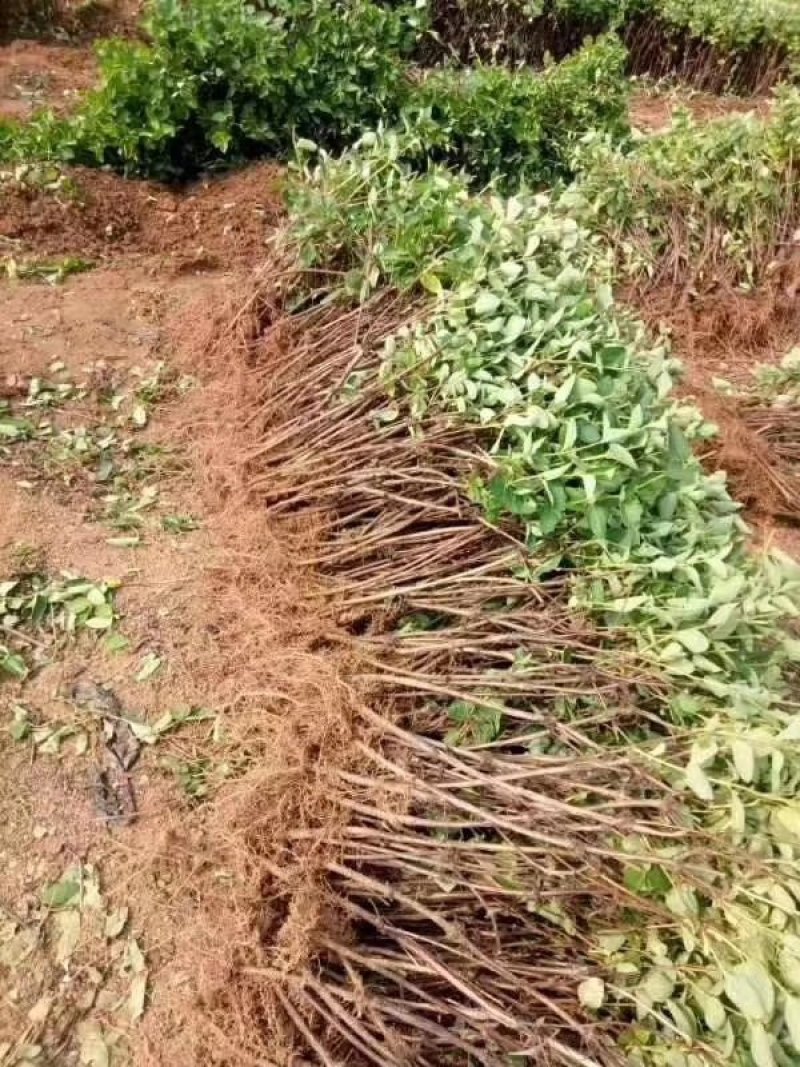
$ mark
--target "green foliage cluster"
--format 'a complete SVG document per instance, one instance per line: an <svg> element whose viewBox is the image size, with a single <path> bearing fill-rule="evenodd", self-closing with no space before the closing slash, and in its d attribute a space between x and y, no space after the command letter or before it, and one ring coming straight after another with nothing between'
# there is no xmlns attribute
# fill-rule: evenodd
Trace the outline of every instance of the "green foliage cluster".
<svg viewBox="0 0 800 1067"><path fill-rule="evenodd" d="M677 29L725 50L734 51L763 48L782 48L793 54L800 52L800 8L790 0L677 0L654 0L642 8Z"/></svg>
<svg viewBox="0 0 800 1067"><path fill-rule="evenodd" d="M669 131L613 145L601 132L585 137L575 157L578 197L571 197L571 210L611 239L631 270L653 273L663 256L678 256L702 281L704 268L714 272L722 259L739 281L752 282L767 269L773 269L777 247L794 232L798 197L797 159L800 146L800 91L786 87L778 94L772 114L766 120L753 114L733 116L706 123L693 121L687 113L681 111Z"/></svg>
<svg viewBox="0 0 800 1067"><path fill-rule="evenodd" d="M655 926L630 911L613 930L594 932L607 979L593 979L579 993L589 1009L631 1013L624 1045L631 1062L649 1067L699 1067L718 1060L746 1067L770 1067L796 1062L800 1047L800 801L800 719L788 688L800 650L783 621L798 616L800 573L788 560L750 555L738 511L719 476L708 476L692 454L691 440L705 429L696 412L677 405L671 394L676 369L667 352L615 306L607 282L610 266L603 243L564 212L563 202L548 195L477 199L443 169L417 175L399 158L396 134L378 133L338 161L323 161L300 200L294 237L312 260L331 251L363 297L380 285L421 285L435 295L427 315L387 342L381 368L365 366L359 373L380 380L394 411L422 434L424 414L440 412L470 429L495 468L464 487L492 521L513 521L526 532L531 581L554 570L571 576L572 606L597 620L613 649L630 640L665 681L661 697L643 696L654 727L636 737L640 758L683 799L685 824L712 836L718 846L706 853L687 840L631 839L619 843L629 892L660 906L662 918ZM486 743L510 729L502 716L462 704L451 709L451 743ZM402 210L409 210L410 238L402 229Z"/></svg>
<svg viewBox="0 0 800 1067"><path fill-rule="evenodd" d="M517 185L522 182L542 183L565 175L570 151L578 134L596 128L606 131L613 142L628 131L627 111L626 52L616 37L608 36L537 76L526 70L512 70L499 66L478 67L470 70L443 70L430 74L412 94L403 117L429 160L464 169L481 185L501 175Z"/></svg>
<svg viewBox="0 0 800 1067"><path fill-rule="evenodd" d="M23 680L33 665L30 661L31 646L40 657L44 644L25 640L29 632L56 635L72 635L82 630L104 631L110 629L115 622L114 597L118 583L107 581L95 583L65 572L61 579L51 579L34 573L0 582L0 619L2 623L2 639L0 643L0 681L7 677Z"/></svg>
<svg viewBox="0 0 800 1067"><path fill-rule="evenodd" d="M423 273L423 282L436 291L464 269L459 259L473 255L464 227L470 220L457 205L467 200L471 186L483 186L492 179L499 184L542 183L556 176L568 177L579 138L598 126L608 131L610 141L628 132L623 49L614 38L603 38L539 76L497 68L479 68L466 74L447 70L432 75L411 95L402 124L363 135L353 150L333 158L312 144L299 143L309 181L294 183L289 192L290 205L297 221L295 233L307 266L344 266L347 288L356 294L387 280L404 288L415 285ZM460 167L457 179L443 164Z"/></svg>

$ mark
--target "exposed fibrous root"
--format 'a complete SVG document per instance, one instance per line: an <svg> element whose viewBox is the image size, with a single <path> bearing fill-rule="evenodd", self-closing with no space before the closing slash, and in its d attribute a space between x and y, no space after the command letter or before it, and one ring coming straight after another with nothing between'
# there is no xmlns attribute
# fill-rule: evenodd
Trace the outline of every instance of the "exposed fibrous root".
<svg viewBox="0 0 800 1067"><path fill-rule="evenodd" d="M250 354L264 372L258 413L263 435L249 457L251 485L275 516L320 531L304 561L331 616L331 639L352 649L355 689L351 742L336 758L317 754L316 787L328 806L325 819L306 804L303 816L285 830L286 863L267 864L262 894L290 914L297 870L313 870L322 901L306 959L287 959L280 926L266 938L266 965L248 968L248 979L273 991L266 1016L285 1044L290 1033L313 1063L435 1067L466 1062L506 1067L510 1053L528 1055L538 1064L586 1065L619 1061L608 1024L586 1015L576 1001L577 982L592 971L580 915L611 923L632 898L621 882L615 842L638 835L669 841L678 832L669 792L635 761L595 742L602 731L612 737L647 714L632 692L659 686L625 650L604 651L591 628L566 610L565 578L557 574L537 583L527 573L530 562L515 528L493 528L464 495L466 477L493 465L474 440L442 417L431 417L416 434L399 408L392 410L375 375L382 341L416 313L406 300L383 294L355 311L331 307L318 292L304 310L282 318L274 295L266 300L271 323ZM465 701L504 717L503 739L460 748L443 742L451 702ZM544 738L552 754L537 754Z"/></svg>
<svg viewBox="0 0 800 1067"><path fill-rule="evenodd" d="M321 936L315 966L299 975L271 970L267 977L281 989L284 1006L322 1062L382 1062L392 1064L443 1064L461 1052L481 1064L504 1066L510 1053L526 1051L539 1063L616 1062L602 1029L575 1010L575 981L587 973L585 935L570 917L579 909L599 920L625 903L625 893L616 882L612 841L623 833L674 833L654 797L643 796L641 772L625 759L535 759L522 755L450 749L441 742L410 733L365 709L364 728L375 728L374 740L357 744L350 767L333 771L330 782L348 816L323 866L328 891L349 926L343 934ZM319 841L316 830L304 827L288 834L295 848Z"/></svg>

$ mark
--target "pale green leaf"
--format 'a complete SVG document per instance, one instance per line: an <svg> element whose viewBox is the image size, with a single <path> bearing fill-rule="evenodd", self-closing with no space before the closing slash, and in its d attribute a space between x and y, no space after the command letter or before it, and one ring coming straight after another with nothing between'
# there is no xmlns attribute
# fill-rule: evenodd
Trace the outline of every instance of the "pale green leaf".
<svg viewBox="0 0 800 1067"><path fill-rule="evenodd" d="M478 316L485 317L496 312L500 304L500 298L492 292L485 291L480 293L475 303L475 311Z"/></svg>
<svg viewBox="0 0 800 1067"><path fill-rule="evenodd" d="M786 995L784 1005L784 1020L786 1024L792 1046L796 1052L800 1053L800 997L790 995Z"/></svg>
<svg viewBox="0 0 800 1067"><path fill-rule="evenodd" d="M743 782L749 783L753 781L755 774L755 754L751 745L742 739L735 739L731 745L731 753L733 760L734 766L739 777Z"/></svg>
<svg viewBox="0 0 800 1067"><path fill-rule="evenodd" d="M702 1005L705 1022L710 1031L715 1032L721 1030L724 1026L727 1018L727 1014L721 1000L717 997L710 995L705 995L702 999Z"/></svg>
<svg viewBox="0 0 800 1067"><path fill-rule="evenodd" d="M774 1012L775 996L772 981L765 967L757 961L753 960L741 964L725 975L725 994L749 1021L767 1023Z"/></svg>
<svg viewBox="0 0 800 1067"><path fill-rule="evenodd" d="M750 1038L750 1050L755 1067L776 1067L772 1049L772 1038L761 1023L751 1023Z"/></svg>
<svg viewBox="0 0 800 1067"><path fill-rule="evenodd" d="M693 653L704 653L710 648L710 642L704 633L697 629L686 629L688 630L677 631L674 635L675 639L679 642L689 651Z"/></svg>
<svg viewBox="0 0 800 1067"><path fill-rule="evenodd" d="M578 997L581 1004L585 1007L597 1011L602 1005L605 998L605 986L604 981L600 978L595 976L586 979L579 984L578 989Z"/></svg>
<svg viewBox="0 0 800 1067"><path fill-rule="evenodd" d="M711 802L713 799L713 788L710 781L701 767L695 763L690 763L686 770L686 781L689 788L702 800Z"/></svg>
<svg viewBox="0 0 800 1067"><path fill-rule="evenodd" d="M636 461L628 449L617 443L611 443L608 448L608 455L618 462L636 471L638 466Z"/></svg>
<svg viewBox="0 0 800 1067"><path fill-rule="evenodd" d="M506 323L504 331L504 340L510 343L518 339L525 329L527 322L524 316L518 314L514 314L509 317Z"/></svg>

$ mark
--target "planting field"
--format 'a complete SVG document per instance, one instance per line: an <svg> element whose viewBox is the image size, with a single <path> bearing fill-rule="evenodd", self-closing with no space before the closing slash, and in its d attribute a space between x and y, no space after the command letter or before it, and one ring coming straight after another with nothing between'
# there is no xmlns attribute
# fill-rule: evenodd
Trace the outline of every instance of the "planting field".
<svg viewBox="0 0 800 1067"><path fill-rule="evenodd" d="M800 1059L800 9L790 0L291 0L12 0L0 17L0 1067L715 1067L794 1067Z"/></svg>

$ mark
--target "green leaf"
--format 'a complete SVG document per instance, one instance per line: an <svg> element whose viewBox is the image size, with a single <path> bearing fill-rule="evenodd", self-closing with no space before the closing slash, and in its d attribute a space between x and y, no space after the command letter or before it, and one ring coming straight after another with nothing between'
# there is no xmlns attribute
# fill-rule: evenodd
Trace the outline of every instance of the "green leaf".
<svg viewBox="0 0 800 1067"><path fill-rule="evenodd" d="M618 462L634 470L638 469L638 465L632 454L624 447L617 443L613 443L608 446L607 452L609 456Z"/></svg>
<svg viewBox="0 0 800 1067"><path fill-rule="evenodd" d="M124 652L129 648L130 644L129 640L120 634L110 635L104 642L104 646L107 652L113 654Z"/></svg>
<svg viewBox="0 0 800 1067"><path fill-rule="evenodd" d="M775 826L775 831L781 839L793 844L800 843L800 809L796 806L785 803L774 812L773 819Z"/></svg>
<svg viewBox="0 0 800 1067"><path fill-rule="evenodd" d="M518 314L514 314L509 317L506 323L504 331L504 341L511 343L519 338L526 328L527 321L524 316Z"/></svg>
<svg viewBox="0 0 800 1067"><path fill-rule="evenodd" d="M654 969L647 974L638 988L643 991L651 1004L660 1004L669 1000L675 988L675 980L673 976L663 969Z"/></svg>
<svg viewBox="0 0 800 1067"><path fill-rule="evenodd" d="M482 291L476 300L475 305L475 311L478 316L483 317L487 317L496 312L500 305L500 298L496 295L488 291Z"/></svg>
<svg viewBox="0 0 800 1067"><path fill-rule="evenodd" d="M689 651L693 653L704 653L710 648L710 642L703 632L697 629L688 629L675 632L674 637L679 642Z"/></svg>
<svg viewBox="0 0 800 1067"><path fill-rule="evenodd" d="M430 272L424 272L420 277L419 281L423 288L434 295L438 295L442 293L443 289L441 281L438 276Z"/></svg>
<svg viewBox="0 0 800 1067"><path fill-rule="evenodd" d="M727 1018L727 1014L721 1000L717 997L706 993L702 998L702 1005L705 1022L710 1031L715 1032L721 1030L725 1025Z"/></svg>
<svg viewBox="0 0 800 1067"><path fill-rule="evenodd" d="M57 909L75 907L80 903L80 882L69 878L49 885L43 890L41 896L43 904L48 908Z"/></svg>
<svg viewBox="0 0 800 1067"><path fill-rule="evenodd" d="M768 1023L774 1011L775 999L773 984L765 967L757 961L748 961L741 964L725 975L725 993L731 1001L747 1019L753 1022Z"/></svg>
<svg viewBox="0 0 800 1067"><path fill-rule="evenodd" d="M688 1006L673 1000L668 1002L665 1006L666 1011L671 1015L677 1030L686 1040L690 1041L694 1039L697 1029L694 1017Z"/></svg>
<svg viewBox="0 0 800 1067"><path fill-rule="evenodd" d="M23 658L16 654L11 653L0 648L0 671L18 680L23 680L27 677L28 669Z"/></svg>

